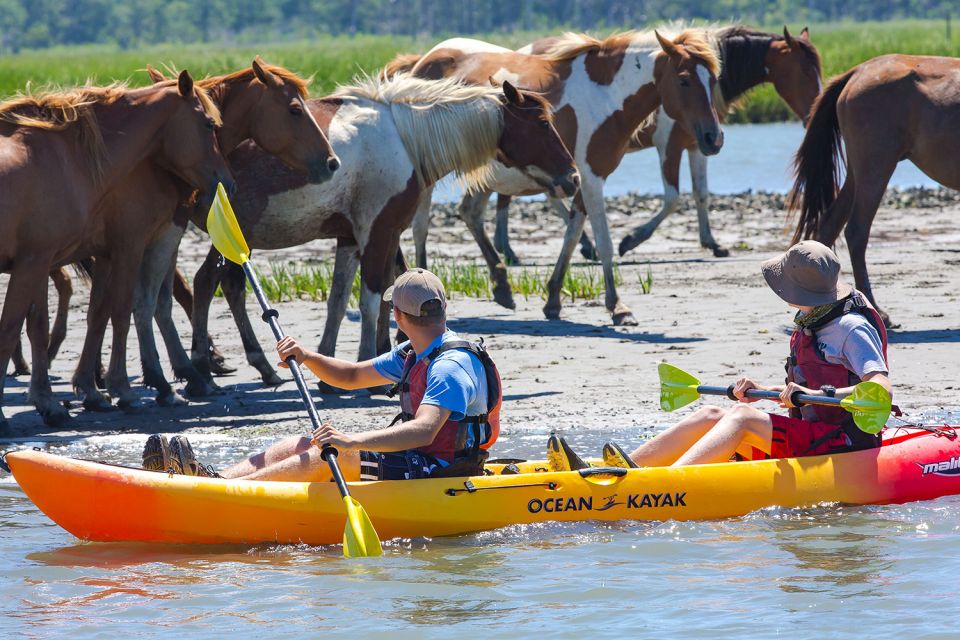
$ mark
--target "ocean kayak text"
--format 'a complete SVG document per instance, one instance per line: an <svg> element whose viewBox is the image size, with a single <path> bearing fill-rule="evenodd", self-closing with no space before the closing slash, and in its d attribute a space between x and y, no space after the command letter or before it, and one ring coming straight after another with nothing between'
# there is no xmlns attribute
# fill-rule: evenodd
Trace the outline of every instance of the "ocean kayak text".
<svg viewBox="0 0 960 640"><path fill-rule="evenodd" d="M627 495L625 500L619 500L617 494L605 497L603 504L594 508L593 496L583 497L554 498L544 499L534 498L529 501L527 506L529 513L554 513L568 511L604 511L617 506L625 505L627 509L633 509L663 507L686 507L685 498L687 492L674 492L672 493L656 493L634 494Z"/></svg>

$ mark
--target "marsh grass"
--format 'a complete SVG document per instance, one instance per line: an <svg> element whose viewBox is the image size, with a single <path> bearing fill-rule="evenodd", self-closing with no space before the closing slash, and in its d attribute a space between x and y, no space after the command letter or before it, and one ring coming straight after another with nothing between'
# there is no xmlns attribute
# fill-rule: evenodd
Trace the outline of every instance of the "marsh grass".
<svg viewBox="0 0 960 640"><path fill-rule="evenodd" d="M310 263L282 262L271 261L265 270L254 268L264 292L270 301L276 303L298 300L324 302L329 299L333 278L333 264L328 262ZM492 298L492 289L486 265L445 258L433 258L430 269L442 280L449 298ZM568 270L561 291L562 297L571 302L596 299L602 296L605 290L602 269L599 265L576 265ZM548 283L553 267L514 267L507 274L514 292L526 300L537 297L546 300ZM360 283L359 274L354 279L349 303L354 306L359 305ZM647 280L640 279L641 287L647 294L652 284L652 276L648 268ZM615 281L618 286L623 285L619 269L615 268ZM218 288L217 297L222 295Z"/></svg>

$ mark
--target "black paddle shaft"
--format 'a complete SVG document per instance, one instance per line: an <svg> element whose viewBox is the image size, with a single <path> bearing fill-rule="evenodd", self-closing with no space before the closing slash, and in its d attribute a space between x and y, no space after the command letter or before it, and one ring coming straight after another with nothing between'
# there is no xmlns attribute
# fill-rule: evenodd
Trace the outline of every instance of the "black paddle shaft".
<svg viewBox="0 0 960 640"><path fill-rule="evenodd" d="M242 264L243 269L263 312L261 317L270 327L275 338L278 342L283 339L284 335L278 320L278 313L269 303L248 260ZM294 356L290 356L286 360L309 416L314 430L318 429L321 425L319 417L302 374L299 364ZM330 445L324 445L320 456L328 462L330 469L343 497L350 496L349 491L337 461L338 451Z"/></svg>
<svg viewBox="0 0 960 640"><path fill-rule="evenodd" d="M791 401L795 407L810 404L829 406L840 406L841 402L840 398L803 394L798 391L791 396ZM725 396L734 401L739 399L733 394L734 384L726 387L702 385L697 387L697 392L701 395L718 395ZM744 394L748 397L762 399L779 400L781 392L755 389L750 389Z"/></svg>

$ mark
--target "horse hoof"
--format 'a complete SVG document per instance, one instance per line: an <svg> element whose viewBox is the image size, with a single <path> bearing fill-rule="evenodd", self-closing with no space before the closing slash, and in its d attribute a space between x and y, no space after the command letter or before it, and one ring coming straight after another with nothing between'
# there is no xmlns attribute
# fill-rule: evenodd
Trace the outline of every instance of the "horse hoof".
<svg viewBox="0 0 960 640"><path fill-rule="evenodd" d="M266 374L262 374L262 378L264 385L270 387L274 387L282 385L285 382L276 372L272 371Z"/></svg>
<svg viewBox="0 0 960 640"><path fill-rule="evenodd" d="M544 315L547 320L560 320L561 314L561 307L544 306L543 311Z"/></svg>
<svg viewBox="0 0 960 640"><path fill-rule="evenodd" d="M503 286L499 285L494 288L493 293L494 301L504 307L511 310L515 310L516 306L512 295L512 291L508 285Z"/></svg>
<svg viewBox="0 0 960 640"><path fill-rule="evenodd" d="M99 412L106 412L113 411L114 408L110 401L106 398L98 395L99 396L89 396L84 399L83 403L83 407L86 411Z"/></svg>
<svg viewBox="0 0 960 640"><path fill-rule="evenodd" d="M11 375L14 377L23 376L28 376L32 373L28 366L22 367L17 366L14 370Z"/></svg>
<svg viewBox="0 0 960 640"><path fill-rule="evenodd" d="M185 388L185 392L189 398L202 398L221 394L223 393L222 389L215 384L199 381L189 381Z"/></svg>
<svg viewBox="0 0 960 640"><path fill-rule="evenodd" d="M46 425L53 428L57 428L62 426L70 420L70 414L66 409L58 405L54 408L53 408L41 413L41 417Z"/></svg>
<svg viewBox="0 0 960 640"><path fill-rule="evenodd" d="M223 376L235 373L237 369L226 364L225 360L221 358L213 358L210 363L210 372L216 376Z"/></svg>
<svg viewBox="0 0 960 640"><path fill-rule="evenodd" d="M589 261L598 262L600 259L596 252L595 248L592 246L585 246L581 245L580 252L583 258Z"/></svg>
<svg viewBox="0 0 960 640"><path fill-rule="evenodd" d="M321 381L317 383L317 387L320 394L325 395L340 395L348 392L347 390L335 387L325 382Z"/></svg>
<svg viewBox="0 0 960 640"><path fill-rule="evenodd" d="M175 407L186 406L190 403L176 392L171 390L170 392L157 397L155 401L158 406L165 407Z"/></svg>
<svg viewBox="0 0 960 640"><path fill-rule="evenodd" d="M508 266L522 266L522 262L520 258L512 252L508 252L502 253L504 263Z"/></svg>
<svg viewBox="0 0 960 640"><path fill-rule="evenodd" d="M612 314L612 318L614 326L637 326L638 322L630 311L628 310Z"/></svg>
<svg viewBox="0 0 960 640"><path fill-rule="evenodd" d="M712 250L714 257L720 258L724 258L729 257L730 253L728 249L723 247L717 246L713 246Z"/></svg>

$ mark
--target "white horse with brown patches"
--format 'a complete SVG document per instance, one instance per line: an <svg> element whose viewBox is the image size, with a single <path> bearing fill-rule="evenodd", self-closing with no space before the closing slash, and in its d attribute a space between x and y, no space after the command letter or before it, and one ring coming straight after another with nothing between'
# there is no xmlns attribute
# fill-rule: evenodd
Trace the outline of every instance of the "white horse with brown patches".
<svg viewBox="0 0 960 640"><path fill-rule="evenodd" d="M723 119L749 90L763 83L770 83L795 115L805 123L812 106L822 88L822 71L819 53L810 41L808 29L804 28L796 39L785 26L782 35L758 31L741 25L710 28L711 41L715 43L722 65L717 91L713 94L717 112ZM700 244L713 252L716 257L726 257L730 251L716 243L710 227L706 156L700 152L695 136L669 116L661 105L651 123L638 132L627 152L657 147L664 190L664 200L660 212L644 224L637 227L621 240L618 253L622 256L649 238L663 221L678 208L680 164L684 150L688 155L694 198L697 207ZM521 264L508 242L508 214L511 197L502 195L497 199L495 246L510 264ZM539 54L549 50L557 38L545 38L519 49L523 53ZM596 259L596 251L585 232L581 237L581 252L587 259Z"/></svg>
<svg viewBox="0 0 960 640"><path fill-rule="evenodd" d="M517 90L505 81L500 89L489 85L466 85L454 80L432 81L401 74L388 80L368 79L323 99L308 101L309 108L342 160L342 167L325 186L313 185L252 144L241 145L229 158L240 189L233 205L247 241L253 249L278 249L299 245L318 238L337 238L336 266L321 351L332 356L357 267L361 268L361 336L359 357L362 361L389 347L389 332L377 330L385 328L386 314L381 314L381 294L393 280L400 233L410 225L422 194L447 173L455 173L468 189L490 189L492 159L538 177L544 185L568 185L571 191L580 180L574 162L553 125L548 104L540 96ZM208 312L217 284L221 285L239 327L248 361L259 370L265 382L275 383L279 380L256 339L244 305L245 283L242 270L221 262L218 252L212 248L194 281L193 346L192 360L202 372L209 372Z"/></svg>
<svg viewBox="0 0 960 640"><path fill-rule="evenodd" d="M619 299L614 282L613 251L604 208L603 191L605 180L617 168L637 129L662 105L667 113L695 134L700 150L706 155L716 154L722 145L722 134L713 102L719 68L718 59L705 31L689 29L668 38L653 31L618 34L602 40L572 33L556 39L544 55L527 55L479 41L459 38L442 42L418 60L404 55L386 68L387 74L410 67L415 75L431 78L452 77L479 84L492 80L508 80L521 87L541 92L552 105L557 127L567 146L573 150L582 176L581 190L574 200L572 212L563 212L568 221L563 248L548 285L548 300L543 311L548 318L558 318L561 309L560 290L573 250L588 216L597 239L598 252L603 263L607 306L616 325L637 324L629 308ZM491 188L464 197L459 211L480 244L491 271L498 303L513 308L504 267L483 228L483 212L491 191L517 196L545 192L543 187L520 173L497 167ZM425 264L425 238L429 217L428 206L423 206L414 225L418 264Z"/></svg>

